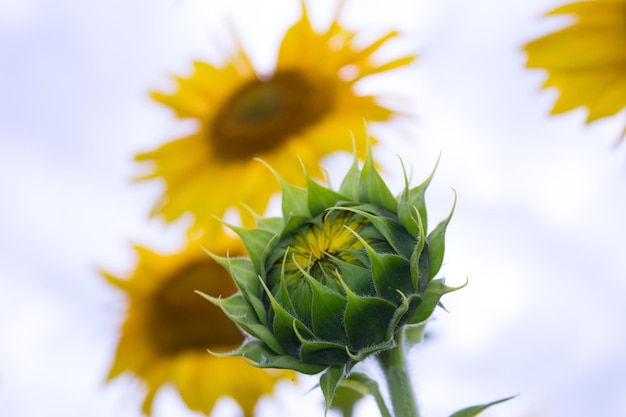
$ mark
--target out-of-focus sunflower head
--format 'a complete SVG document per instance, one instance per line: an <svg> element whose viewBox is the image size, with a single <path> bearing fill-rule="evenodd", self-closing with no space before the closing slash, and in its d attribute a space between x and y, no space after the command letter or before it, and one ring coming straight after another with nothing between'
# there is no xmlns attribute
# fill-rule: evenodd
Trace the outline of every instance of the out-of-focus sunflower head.
<svg viewBox="0 0 626 417"><path fill-rule="evenodd" d="M444 294L456 289L445 285L442 279L435 279L443 260L445 233L451 214L429 233L424 194L432 176L419 186L410 189L407 182L400 196L394 196L377 172L370 151L361 170L357 157L337 192L327 188L306 175L306 188L296 187L277 175L282 188L282 218L258 219L256 228L232 227L245 244L250 258L212 256L234 277L240 292L228 298L207 297L252 337L231 354L245 356L262 367L290 369L309 374L324 372L320 384L329 406L337 386L355 364L372 354L394 348L397 333L409 329L415 335L432 314Z"/></svg>
<svg viewBox="0 0 626 417"><path fill-rule="evenodd" d="M573 18L574 22L564 28L528 43L524 48L528 56L527 67L547 70L548 75L543 87L548 88L555 87L560 91L552 111L553 115L563 113L584 106L588 111L587 123L623 112L626 108L626 0L587 0L564 5L549 12L548 15L565 15ZM626 137L626 125L621 138Z"/></svg>
<svg viewBox="0 0 626 417"><path fill-rule="evenodd" d="M292 156L297 154L314 177L321 177L320 162L323 157L336 151L351 151L351 132L357 137L364 137L364 122L381 122L391 119L398 112L381 104L378 96L359 95L353 87L362 79L409 64L416 57L406 56L384 62L377 62L371 57L397 32L389 32L366 46L355 46L355 33L344 28L338 21L340 10L325 31L315 31L302 1L302 16L286 33L280 46L274 70L269 73L258 73L240 45L225 65L218 66L203 62L195 62L192 74L187 77L176 77L177 87L173 93L155 92L153 98L173 109L178 117L198 120L198 130L188 136L171 141L152 151L137 155L137 161L149 164L149 171L140 180L160 178L165 184L165 190L154 207L153 214L161 216L167 221L174 221L185 213L191 213L194 220L191 232L207 228L213 224L212 216L222 216L227 209L244 202L256 212L263 212L271 195L280 190L263 166L252 160L258 156L277 169L290 181L300 181L300 164Z"/></svg>
<svg viewBox="0 0 626 417"><path fill-rule="evenodd" d="M251 416L257 401L263 394L270 394L278 378L292 375L281 372L270 373L247 365L241 358L222 358L211 355L206 351L230 351L245 341L242 333L219 308L207 302L194 291L201 291L216 297L228 297L238 290L229 275L201 249L200 242L191 242L186 249L178 253L167 255L158 254L144 247L136 247L139 262L129 277L121 278L108 273L103 274L106 279L124 292L127 297L127 310L115 358L110 371L109 380L123 373L131 373L143 381L148 388L142 411L150 415L152 400L163 384L172 382L189 408L209 414L218 398L229 396L238 402L246 416ZM245 252L241 244L232 239L218 239L207 246L224 255L242 256Z"/></svg>

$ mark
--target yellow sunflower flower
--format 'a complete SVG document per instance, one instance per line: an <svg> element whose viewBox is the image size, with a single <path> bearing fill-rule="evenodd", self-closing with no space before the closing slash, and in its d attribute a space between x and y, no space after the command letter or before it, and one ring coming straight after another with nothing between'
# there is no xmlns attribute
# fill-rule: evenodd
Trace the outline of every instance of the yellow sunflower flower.
<svg viewBox="0 0 626 417"><path fill-rule="evenodd" d="M411 63L415 57L407 56L377 64L371 57L380 47L397 34L391 31L363 48L354 45L355 34L339 25L340 6L328 28L320 33L313 28L303 0L301 18L287 31L280 46L275 69L270 73L258 73L240 45L224 67L195 61L193 73L188 78L176 77L177 87L173 95L155 91L151 97L173 109L179 118L196 119L199 123L198 130L191 135L171 141L152 151L137 155L135 160L151 163L151 171L138 180L161 178L165 183L165 190L153 209L152 215L162 216L166 221L173 221L188 211L194 218L193 230L205 230L214 223L210 216L222 216L227 209L243 202L256 212L263 213L270 198L279 188L266 168L253 158L260 157L290 180L301 180L302 167L294 156L298 154L312 176L321 177L320 159L333 151L352 151L351 131L356 137L365 137L364 120L369 122L386 121L398 113L380 104L377 97L359 95L354 90L355 84L372 74L385 72Z"/></svg>
<svg viewBox="0 0 626 417"><path fill-rule="evenodd" d="M232 351L244 341L243 335L221 310L194 292L198 290L216 297L228 297L237 291L236 287L226 271L208 256L196 242L178 254L161 255L143 247L137 247L138 265L129 277L120 278L107 273L103 274L108 281L123 291L128 298L128 307L115 358L107 379L112 379L128 371L146 383L147 391L142 410L149 415L154 397L163 384L172 383L176 386L183 400L190 409L209 414L220 397L229 396L238 402L246 416L252 416L256 402L262 395L271 393L275 382L282 377L294 377L294 373L282 371L269 372L251 366L238 357L219 357L209 354L206 349L219 352ZM237 256L246 253L240 243L230 239L211 245L223 255Z"/></svg>
<svg viewBox="0 0 626 417"><path fill-rule="evenodd" d="M602 117L614 115L626 109L626 0L588 0L565 5L550 11L548 15L573 15L576 21L571 25L527 44L524 48L528 55L527 67L547 69L548 77L543 87L556 87L561 92L552 110L552 114L560 114L578 107L586 107L588 111L587 124ZM626 135L625 127L622 138Z"/></svg>

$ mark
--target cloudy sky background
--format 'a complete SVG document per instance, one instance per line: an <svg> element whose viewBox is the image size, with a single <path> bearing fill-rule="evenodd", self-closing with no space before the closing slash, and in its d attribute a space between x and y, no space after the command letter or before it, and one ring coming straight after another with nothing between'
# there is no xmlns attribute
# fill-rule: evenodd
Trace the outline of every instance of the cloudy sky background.
<svg viewBox="0 0 626 417"><path fill-rule="evenodd" d="M416 65L363 86L364 91L388 90L418 117L413 121L371 128L383 141L376 153L396 191L402 186L396 154L400 154L417 184L428 174L441 153L441 162L428 196L433 220L445 218L452 203L452 187L458 194L457 210L449 228L444 273L451 283L470 282L463 290L445 297L449 313L440 312L431 326L432 340L410 352L417 392L426 417L445 417L460 408L520 393L519 397L492 410L484 416L521 417L577 417L626 415L625 257L626 145L613 146L624 125L625 114L585 127L583 109L558 117L547 116L557 92L539 90L544 73L525 70L521 44L566 23L566 19L541 20L541 14L562 2L556 1L354 0L347 4L343 21L353 29L367 28L370 38L387 29L401 28L405 36L384 53L419 52ZM155 249L170 250L179 247L184 224L168 227L146 217L159 191L159 184L132 184L129 179L138 172L131 159L134 153L151 148L193 127L176 121L168 110L150 101L147 91L170 86L169 74L188 74L192 59L221 61L232 44L228 33L230 20L260 69L271 69L279 39L299 14L298 1L122 0L0 0L0 416L139 416L141 387L130 378L103 384L114 351L124 298L98 278L99 267L122 273L134 266L130 243L143 243ZM319 393L304 394L314 383L309 378L296 387L282 384L275 397L260 402L259 415L322 415ZM171 388L157 398L154 417L196 415L187 411ZM314 21L322 26L331 14L335 1L318 0L312 10ZM348 165L346 156L326 161L336 184ZM236 416L237 409L225 399L213 415ZM360 416L377 416L372 401L359 407Z"/></svg>

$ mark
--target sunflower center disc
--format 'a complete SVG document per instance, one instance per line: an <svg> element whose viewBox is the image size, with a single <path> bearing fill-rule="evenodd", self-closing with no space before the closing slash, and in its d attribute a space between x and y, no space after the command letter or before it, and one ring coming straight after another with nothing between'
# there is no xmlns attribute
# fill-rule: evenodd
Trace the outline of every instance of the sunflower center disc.
<svg viewBox="0 0 626 417"><path fill-rule="evenodd" d="M193 291L197 290L216 297L227 297L235 292L236 288L232 280L222 268L208 259L189 264L173 274L170 278L155 294L149 309L148 333L154 344L163 352L173 354L191 350L228 350L238 346L243 340L242 334L219 308Z"/></svg>
<svg viewBox="0 0 626 417"><path fill-rule="evenodd" d="M212 124L210 138L216 153L224 159L247 159L278 147L287 139L319 121L331 109L332 101L330 91L317 88L302 74L294 70L277 72L271 79L264 81L256 79L244 85L230 97L217 114Z"/></svg>
<svg viewBox="0 0 626 417"><path fill-rule="evenodd" d="M270 288L277 289L282 279L289 292L295 293L301 285L307 285L302 270L324 285L339 289L341 285L336 275L342 271L342 265L350 264L357 268L362 268L367 261L363 245L353 232L361 234L365 230L370 228L370 223L364 218L348 212L335 211L321 216L304 225L282 241L274 263L270 268L269 279ZM371 239L366 237L366 241Z"/></svg>

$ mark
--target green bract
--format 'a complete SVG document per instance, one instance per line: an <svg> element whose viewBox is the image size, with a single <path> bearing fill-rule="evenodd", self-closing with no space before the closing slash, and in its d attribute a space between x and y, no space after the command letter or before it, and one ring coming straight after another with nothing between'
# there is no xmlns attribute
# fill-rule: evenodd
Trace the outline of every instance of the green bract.
<svg viewBox="0 0 626 417"><path fill-rule="evenodd" d="M419 326L431 316L442 295L455 289L445 285L442 279L435 279L443 261L445 232L452 213L429 233L424 195L433 175L417 187L409 188L405 173L405 188L399 196L394 196L376 170L370 148L362 169L356 157L337 192L312 180L306 173L307 188L294 187L276 174L282 186L282 218L257 218L257 228L247 229L231 226L247 247L249 258L226 258L210 255L230 272L240 291L226 300L207 297L219 307L240 327L252 337L230 355L239 355L249 359L258 367L286 368L309 374L327 371L319 382L327 400L331 399L338 383L348 375L354 364L371 354L396 347L394 335L405 326Z"/></svg>

